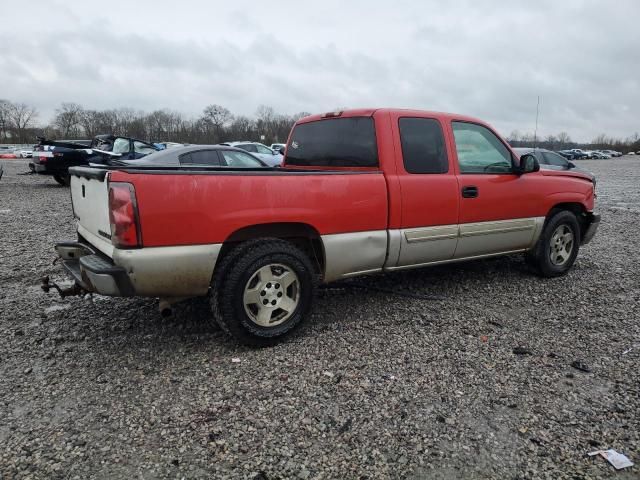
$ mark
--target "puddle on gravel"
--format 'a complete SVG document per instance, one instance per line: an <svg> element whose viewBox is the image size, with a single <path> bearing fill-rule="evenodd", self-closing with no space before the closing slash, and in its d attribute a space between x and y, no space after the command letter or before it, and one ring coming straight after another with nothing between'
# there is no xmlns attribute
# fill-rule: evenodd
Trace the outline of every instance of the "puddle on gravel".
<svg viewBox="0 0 640 480"><path fill-rule="evenodd" d="M48 315L49 314L59 311L62 311L70 308L71 305L67 304L63 305L53 305L48 307L44 309L44 313Z"/></svg>

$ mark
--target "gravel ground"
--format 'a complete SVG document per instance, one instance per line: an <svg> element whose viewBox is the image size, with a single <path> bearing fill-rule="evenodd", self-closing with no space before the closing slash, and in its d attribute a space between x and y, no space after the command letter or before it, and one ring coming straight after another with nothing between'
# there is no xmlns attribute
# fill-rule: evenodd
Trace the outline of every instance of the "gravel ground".
<svg viewBox="0 0 640 480"><path fill-rule="evenodd" d="M0 188L0 478L253 478L460 478L533 479L640 478L640 465L618 472L601 458L586 458L587 451L613 447L640 463L640 159L627 158L579 163L598 175L599 209L604 218L595 240L581 251L574 270L565 278L545 280L532 276L519 256L360 279L369 291L338 283L320 293L310 325L288 342L269 349L254 350L238 346L184 308L168 319L159 318L155 301L139 299L77 298L61 300L38 289L40 276L64 279L60 266L52 265L54 241L75 238L68 190L46 177L16 175L27 170L25 161L2 161L5 169ZM431 301L377 292L376 287L444 297ZM578 359L591 370L585 373L570 365Z"/></svg>

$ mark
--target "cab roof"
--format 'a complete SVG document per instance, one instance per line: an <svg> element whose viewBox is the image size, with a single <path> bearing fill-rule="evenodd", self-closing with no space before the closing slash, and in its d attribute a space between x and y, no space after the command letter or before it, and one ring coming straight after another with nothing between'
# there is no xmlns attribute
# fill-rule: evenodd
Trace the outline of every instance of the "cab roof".
<svg viewBox="0 0 640 480"><path fill-rule="evenodd" d="M416 116L436 118L444 120L449 120L467 121L486 125L486 122L476 118L460 114L440 112L425 110L393 108L361 108L357 109L352 109L340 110L311 115L298 120L298 124L333 118L364 117L371 117L379 115L390 114L405 116Z"/></svg>

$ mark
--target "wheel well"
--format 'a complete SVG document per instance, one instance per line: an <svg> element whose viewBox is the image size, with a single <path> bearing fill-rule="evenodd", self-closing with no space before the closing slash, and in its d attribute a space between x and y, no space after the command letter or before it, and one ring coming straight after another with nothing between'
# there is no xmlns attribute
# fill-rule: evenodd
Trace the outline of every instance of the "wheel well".
<svg viewBox="0 0 640 480"><path fill-rule="evenodd" d="M306 253L316 269L316 273L323 275L325 264L325 256L323 244L319 233L315 228L308 224L302 223L286 222L278 223L260 224L248 226L235 231L225 240L221 249L218 259L218 264L223 257L240 244L249 240L261 238L278 238L289 241Z"/></svg>
<svg viewBox="0 0 640 480"><path fill-rule="evenodd" d="M569 203L561 203L554 206L549 212L546 217L547 221L555 212L564 210L572 212L576 217L580 226L581 239L586 232L587 226L587 211L583 205L579 203L567 202Z"/></svg>

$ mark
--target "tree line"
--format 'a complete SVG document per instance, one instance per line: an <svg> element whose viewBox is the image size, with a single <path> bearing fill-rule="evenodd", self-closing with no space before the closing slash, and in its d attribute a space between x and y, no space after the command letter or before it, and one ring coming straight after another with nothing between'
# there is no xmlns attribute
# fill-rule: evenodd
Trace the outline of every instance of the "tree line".
<svg viewBox="0 0 640 480"><path fill-rule="evenodd" d="M271 107L262 105L257 108L254 117L232 114L230 110L220 105L213 104L204 108L201 115L195 118L189 118L178 112L166 109L158 110L149 113L129 108L101 110L86 109L76 103L68 102L62 103L55 113L51 121L43 126L38 124L38 112L36 108L23 103L15 103L5 100L0 100L0 143L34 143L36 136L43 136L49 139L89 139L98 134L110 134L126 136L157 142L169 141L182 143L209 144L238 140L251 140L269 143L285 142L294 123L310 113L302 112L292 115L279 114Z"/></svg>
<svg viewBox="0 0 640 480"><path fill-rule="evenodd" d="M632 151L635 152L640 151L640 135L636 133L630 136L625 139L610 137L604 134L600 134L588 143L578 143L573 141L567 132L561 132L556 135L548 135L544 137L538 137L532 133L525 133L523 134L518 131L514 131L506 138L512 147L534 147L543 148L556 151L577 148L582 148L592 150L613 150L625 153Z"/></svg>
<svg viewBox="0 0 640 480"><path fill-rule="evenodd" d="M198 144L210 144L238 140L261 141L268 144L286 141L293 123L309 113L303 112L292 115L277 114L272 107L262 105L258 107L253 117L233 114L228 108L215 104L206 106L199 117L190 118L179 112L163 109L148 113L130 108L100 110L86 109L77 103L69 102L62 103L49 123L43 125L38 123L38 111L34 106L0 99L0 143L26 144L35 142L35 136L43 136L49 139L89 139L98 134L109 134L120 135L158 142L167 141ZM609 149L625 152L640 151L640 137L637 133L625 139L609 137L603 134L596 137L588 144L574 142L566 131L540 138L533 134L514 131L506 138L513 147L537 147L558 150L574 148Z"/></svg>

